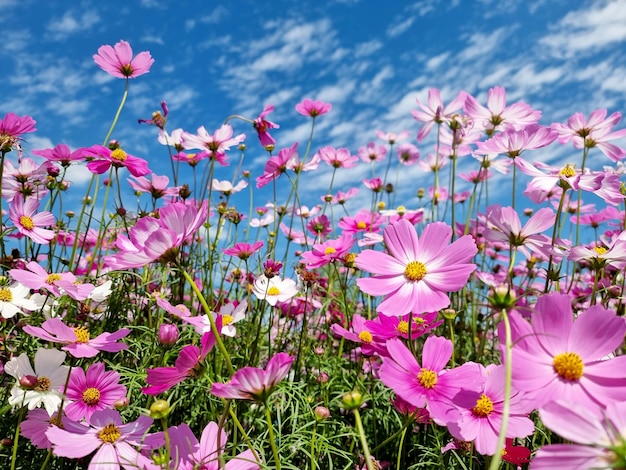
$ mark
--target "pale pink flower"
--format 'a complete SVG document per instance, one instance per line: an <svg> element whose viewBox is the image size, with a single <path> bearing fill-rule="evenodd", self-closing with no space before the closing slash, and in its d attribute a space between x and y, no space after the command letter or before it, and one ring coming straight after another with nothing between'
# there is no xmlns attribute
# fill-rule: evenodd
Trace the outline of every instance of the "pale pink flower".
<svg viewBox="0 0 626 470"><path fill-rule="evenodd" d="M30 335L50 342L64 344L62 349L69 352L73 356L79 358L86 357L88 358L96 356L100 351L113 352L118 352L128 348L127 344L117 341L129 335L130 330L126 328L122 328L113 333L104 332L92 339L88 330L83 327L69 327L59 318L55 317L44 321L40 328L29 325L23 326L23 331Z"/></svg>
<svg viewBox="0 0 626 470"><path fill-rule="evenodd" d="M177 196L179 193L179 188L175 187L168 187L169 183L169 177L157 175L153 173L150 180L147 178L142 176L129 178L127 180L129 184L136 192L143 193L149 193L155 200L165 196Z"/></svg>
<svg viewBox="0 0 626 470"><path fill-rule="evenodd" d="M372 163L382 161L385 157L387 153L387 147L384 145L378 145L374 142L370 142L364 147L360 147L358 151L358 155L361 160L367 163Z"/></svg>
<svg viewBox="0 0 626 470"><path fill-rule="evenodd" d="M213 179L212 181L211 188L212 190L220 192L227 196L234 194L243 190L248 186L248 182L244 180L240 180L234 187L230 181Z"/></svg>
<svg viewBox="0 0 626 470"><path fill-rule="evenodd" d="M386 141L388 144L393 145L399 142L404 140L409 137L410 133L409 131L403 131L399 133L391 132L386 133L380 130L376 130L376 136L380 139Z"/></svg>
<svg viewBox="0 0 626 470"><path fill-rule="evenodd" d="M440 124L450 121L453 113L462 108L467 94L465 91L461 91L448 105L444 106L439 89L433 88L428 91L428 99L427 104L423 104L418 97L416 100L420 110L417 111L413 110L411 112L413 116L417 121L425 123L419 131L417 135L417 140L422 141L429 133L435 124Z"/></svg>
<svg viewBox="0 0 626 470"><path fill-rule="evenodd" d="M133 59L133 52L129 43L125 41L121 40L113 47L109 45L103 45L98 49L98 53L93 55L93 59L100 68L114 77L123 78L135 78L141 75L148 73L154 61L149 52L145 51L138 53Z"/></svg>
<svg viewBox="0 0 626 470"><path fill-rule="evenodd" d="M33 260L26 265L25 270L19 269L13 269L9 271L9 275L15 280L32 289L38 290L45 289L51 293L56 297L60 297L64 293L76 300L82 301L87 299L94 289L93 285L88 283L82 284L78 283L76 276L70 272L60 273L48 273L45 269Z"/></svg>
<svg viewBox="0 0 626 470"><path fill-rule="evenodd" d="M330 146L326 146L321 148L318 153L322 161L335 168L351 168L355 166L358 161L358 157L351 155L350 151L346 148L342 148L336 149Z"/></svg>
<svg viewBox="0 0 626 470"><path fill-rule="evenodd" d="M255 281L252 290L253 294L260 300L266 300L271 306L275 306L279 302L284 302L289 300L297 294L299 289L295 281L289 278L283 279L277 276L268 279L263 273Z"/></svg>
<svg viewBox="0 0 626 470"><path fill-rule="evenodd" d="M332 240L328 240L320 244L314 244L312 250L304 252L301 256L302 260L308 269L315 269L326 265L337 260L342 261L351 248L353 247L355 240L351 234L344 232L339 239Z"/></svg>
<svg viewBox="0 0 626 470"><path fill-rule="evenodd" d="M183 132L181 139L185 149L197 149L207 151L211 157L221 162L218 158L220 157L225 158L225 153L233 146L237 146L246 139L246 134L240 134L233 138L233 127L227 124L224 124L212 134L209 134L204 126L199 127L196 134L191 134L187 132Z"/></svg>

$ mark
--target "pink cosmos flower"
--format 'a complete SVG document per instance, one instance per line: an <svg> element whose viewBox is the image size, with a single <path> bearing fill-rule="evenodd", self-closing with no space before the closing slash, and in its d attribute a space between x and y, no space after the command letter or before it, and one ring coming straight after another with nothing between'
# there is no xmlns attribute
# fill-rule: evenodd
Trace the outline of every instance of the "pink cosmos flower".
<svg viewBox="0 0 626 470"><path fill-rule="evenodd" d="M389 254L371 250L365 250L358 255L355 261L358 268L364 271L378 275L370 277L357 279L357 284L363 292L376 296L385 295L385 299L376 307L379 312L401 316L411 312L426 312L437 311L451 304L446 292L461 290L466 284L470 275L476 267L471 260L477 252L476 244L469 235L460 238L448 246L453 230L444 222L437 222L427 225L419 238L413 225L403 218L385 228L383 235Z"/></svg>
<svg viewBox="0 0 626 470"><path fill-rule="evenodd" d="M330 221L326 215L322 213L322 215L314 217L310 219L306 226L307 230L312 234L316 236L320 239L326 236L332 232Z"/></svg>
<svg viewBox="0 0 626 470"><path fill-rule="evenodd" d="M513 333L513 385L519 390L526 393L536 407L541 409L545 404L560 399L586 406L605 406L613 402L626 400L626 356L607 358L622 344L626 330L626 323L612 311L607 310L600 306L594 306L581 313L574 322L570 296L554 293L540 297L534 307L530 324L514 311L510 314ZM502 325L499 331L501 344L503 343L504 331Z"/></svg>
<svg viewBox="0 0 626 470"><path fill-rule="evenodd" d="M387 147L384 145L378 145L373 142L369 142L366 146L359 147L358 154L359 158L363 161L367 163L372 163L382 161L385 157L387 153Z"/></svg>
<svg viewBox="0 0 626 470"><path fill-rule="evenodd" d="M438 312L430 312L421 314L409 314L402 316L394 316L382 314L378 315L375 319L366 321L366 328L377 338L382 342L386 341L392 338L401 338L414 340L430 332L443 323L443 320L437 320Z"/></svg>
<svg viewBox="0 0 626 470"><path fill-rule="evenodd" d="M453 436L466 442L473 441L476 451L483 455L496 455L498 437L502 426L502 418L505 388L505 367L502 365L486 368L481 365L486 377L483 389L478 392L460 392L453 400L459 408L459 416L447 424L448 429ZM534 433L534 424L527 416L532 410L532 404L523 398L522 394L514 390L511 396L510 407L510 414L505 437L512 438L525 437Z"/></svg>
<svg viewBox="0 0 626 470"><path fill-rule="evenodd" d="M330 146L326 146L321 148L318 153L322 161L323 161L334 168L351 168L355 166L358 161L358 157L351 155L350 151L346 148L342 148L336 149Z"/></svg>
<svg viewBox="0 0 626 470"><path fill-rule="evenodd" d="M615 469L617 464L622 466L626 456L624 452L624 431L626 427L626 402L617 402L609 404L606 408L584 405L564 400L558 400L547 405L539 412L542 422L550 429L571 442L566 444L555 444L544 446L538 450L530 465L531 470L573 469Z"/></svg>
<svg viewBox="0 0 626 470"><path fill-rule="evenodd" d="M195 135L187 132L183 132L182 137L182 144L185 149L197 149L207 151L212 158L225 165L227 160L225 154L233 146L237 146L246 139L246 134L240 134L233 138L233 127L227 124L224 124L212 134L209 134L204 126L199 127Z"/></svg>
<svg viewBox="0 0 626 470"><path fill-rule="evenodd" d="M98 53L93 55L94 62L103 70L113 76L119 78L135 78L141 75L148 73L154 61L149 52L145 51L139 53L133 59L133 52L129 43L121 39L114 47L107 45L103 45L98 49Z"/></svg>
<svg viewBox="0 0 626 470"><path fill-rule="evenodd" d="M276 142L274 138L269 134L268 130L278 128L281 126L273 122L266 120L266 116L270 113L275 109L273 105L266 105L260 115L253 121L253 125L257 132L260 142L263 147L267 147L269 145L273 146Z"/></svg>
<svg viewBox="0 0 626 470"><path fill-rule="evenodd" d="M87 164L87 168L94 174L102 174L109 170L111 166L118 168L126 167L132 175L137 177L144 176L150 173L147 161L129 154L120 148L112 150L106 147L99 145L95 145L84 150L84 154L88 157L91 157L91 161Z"/></svg>
<svg viewBox="0 0 626 470"><path fill-rule="evenodd" d="M541 111L535 110L525 103L519 102L506 106L506 92L504 88L500 87L494 87L488 90L487 107L482 106L474 97L469 94L466 95L464 106L465 113L473 119L476 128L486 131L487 135L493 135L496 130L506 130L510 129L519 130L529 125L537 123L541 116Z"/></svg>
<svg viewBox="0 0 626 470"><path fill-rule="evenodd" d="M39 201L33 198L24 199L22 195L18 195L14 198L9 210L9 217L16 227L18 232L30 238L34 243L47 244L55 237L55 232L51 230L43 228L42 227L50 226L56 223L54 216L48 211L37 213L36 212L39 207Z"/></svg>
<svg viewBox="0 0 626 470"><path fill-rule="evenodd" d="M167 262L176 256L178 249L186 242L192 239L208 217L208 207L205 201L199 209L195 204L171 203L160 209L158 219L151 217L143 217L129 230L129 238L119 233L116 242L119 253L108 257L105 260L112 269L121 269L141 267L157 260Z"/></svg>
<svg viewBox="0 0 626 470"><path fill-rule="evenodd" d="M363 181L364 185L372 191L372 192L377 193L381 192L383 189L383 182L381 178L375 177L376 178L368 179L363 179Z"/></svg>
<svg viewBox="0 0 626 470"><path fill-rule="evenodd" d="M556 123L552 124L552 128L557 132L559 143L566 143L571 140L575 148L579 149L596 147L602 151L605 155L615 162L622 160L626 154L625 150L607 142L622 138L626 136L626 129L611 132L613 127L621 120L622 114L617 111L607 118L607 109L600 109L591 113L588 120L582 113L575 113L568 119L567 124Z"/></svg>
<svg viewBox="0 0 626 470"><path fill-rule="evenodd" d="M362 209L353 217L346 216L341 218L337 226L342 229L344 234L355 235L360 232L367 232L374 233L380 231L380 227L383 221L379 214L373 213L367 209Z"/></svg>
<svg viewBox="0 0 626 470"><path fill-rule="evenodd" d="M331 331L338 337L344 338L359 345L363 354L369 356L376 353L381 354L386 354L385 342L374 337L369 329L369 323L365 318L358 314L353 314L352 321L349 330L337 323L331 324Z"/></svg>
<svg viewBox="0 0 626 470"><path fill-rule="evenodd" d="M549 208L543 208L534 213L522 228L518 213L511 207L502 207L498 205L493 205L487 211L487 218L488 228L485 229L484 234L485 238L493 242L502 242L505 246L516 247L520 247L523 254L529 259L533 252L540 251L547 245L551 244L551 239L539 233L555 225L556 214Z"/></svg>
<svg viewBox="0 0 626 470"><path fill-rule="evenodd" d="M243 260L247 259L255 253L259 251L264 245L264 241L258 241L252 244L242 242L236 243L232 248L223 249L223 253L230 256L235 256Z"/></svg>
<svg viewBox="0 0 626 470"><path fill-rule="evenodd" d="M339 239L332 240L328 240L320 244L314 244L312 250L304 252L301 256L303 261L308 269L315 269L326 265L337 260L343 260L345 256L350 250L354 246L355 240L352 235L344 232Z"/></svg>
<svg viewBox="0 0 626 470"><path fill-rule="evenodd" d="M61 348L77 358L87 357L88 358L96 356L100 351L117 352L129 348L126 344L116 342L127 336L131 331L126 328L122 328L113 333L104 332L91 340L89 332L85 327L76 327L74 328L67 326L60 318L56 317L44 321L40 328L29 325L23 326L23 331L32 336L55 343L60 343L66 345Z"/></svg>
<svg viewBox="0 0 626 470"><path fill-rule="evenodd" d="M138 193L149 193L155 200L165 196L177 196L179 193L179 188L175 187L168 187L169 183L169 178L166 176L162 176L152 173L151 180L143 176L130 178L127 180L130 186Z"/></svg>
<svg viewBox="0 0 626 470"><path fill-rule="evenodd" d="M423 104L418 97L416 100L418 105L421 110L417 111L411 111L413 116L417 121L425 123L419 131L417 135L417 140L421 142L429 133L435 124L439 124L450 121L452 114L463 107L467 93L462 90L448 105L444 106L439 89L433 88L428 91L428 104Z"/></svg>
<svg viewBox="0 0 626 470"><path fill-rule="evenodd" d="M403 165L408 166L415 164L418 160L420 155L418 148L414 145L409 143L404 143L399 145L397 151L397 155L398 159Z"/></svg>
<svg viewBox="0 0 626 470"><path fill-rule="evenodd" d="M409 137L410 133L409 131L403 131L399 133L391 132L384 132L376 129L376 136L380 139L386 141L388 144L393 145L399 142L404 140Z"/></svg>
<svg viewBox="0 0 626 470"><path fill-rule="evenodd" d="M18 117L15 113L10 112L5 115L4 119L0 119L0 152L5 153L11 151L14 146L18 145L22 135L28 133L36 131L35 125L36 121L29 116Z"/></svg>
<svg viewBox="0 0 626 470"><path fill-rule="evenodd" d="M49 162L57 162L64 167L68 167L72 162L83 161L85 160L84 148L80 148L72 152L66 144L57 144L54 149L34 150L31 152L34 154L43 157Z"/></svg>
<svg viewBox="0 0 626 470"><path fill-rule="evenodd" d="M314 118L321 115L328 113L332 108L332 104L317 100L315 101L308 98L304 98L302 102L298 103L295 108L297 112L305 116L308 116Z"/></svg>
<svg viewBox="0 0 626 470"><path fill-rule="evenodd" d="M21 435L30 440L31 444L40 449L50 449L52 446L46 435L47 430L52 426L57 426L62 423L59 417L58 419L58 412L55 412L51 417L45 409L37 408L29 411L26 419L22 422L20 427Z"/></svg>
<svg viewBox="0 0 626 470"><path fill-rule="evenodd" d="M260 403L264 403L274 390L277 384L286 377L295 358L285 353L281 352L273 356L269 361L265 369L258 368L247 366L235 372L230 381L226 384L214 383L211 390L212 394L218 397L229 399L240 399L256 401Z"/></svg>
<svg viewBox="0 0 626 470"><path fill-rule="evenodd" d="M245 318L248 305L247 300L243 299L240 303L236 304L232 302L221 306L218 313L211 312L214 319L221 324L220 334L225 336L232 337L236 336L236 328L235 324ZM202 315L190 316L179 316L183 321L193 326L196 332L201 335L207 332L211 331L211 324L210 320L206 314Z"/></svg>
<svg viewBox="0 0 626 470"><path fill-rule="evenodd" d="M178 426L169 427L171 466L172 470L221 470L220 462L227 440L227 434L215 422L210 422L205 426L199 442L187 424L183 423ZM232 458L223 468L227 470L258 470L260 466L255 459L255 454L249 449ZM153 448L163 447L166 443L163 431L146 437L146 444Z"/></svg>
<svg viewBox="0 0 626 470"><path fill-rule="evenodd" d="M332 198L330 202L334 204L338 204L342 205L346 203L350 199L354 197L358 193L359 189L354 187L349 189L349 190L345 192L341 191L337 191L337 192ZM321 199L325 202L325 196Z"/></svg>
<svg viewBox="0 0 626 470"><path fill-rule="evenodd" d="M141 416L135 421L123 425L119 411L108 409L93 412L88 426L74 422L66 417L62 420L63 428L54 426L49 428L46 434L53 446L53 455L75 459L86 457L95 451L89 465L92 469L103 468L110 470L119 470L121 466L126 469L152 468L153 463L151 459L143 455L140 451L144 446L143 441L148 430L152 424L153 420L146 416Z"/></svg>
<svg viewBox="0 0 626 470"><path fill-rule="evenodd" d="M201 343L201 349L194 345L188 345L183 347L180 352L174 367L160 367L147 370L147 374L146 381L150 386L142 388L142 392L149 395L157 395L184 381L188 377L196 377L198 373L196 369L206 357L213 347L215 343L215 338L212 332L208 331L202 336ZM218 321L218 330L221 330L221 322Z"/></svg>
<svg viewBox="0 0 626 470"><path fill-rule="evenodd" d="M393 390L395 394L410 404L419 408L426 407L434 421L441 425L445 425L460 414L451 400L462 390L475 393L479 393L483 379L477 364L467 362L462 366L452 369L446 369L447 364L451 357L453 347L451 341L443 337L431 336L426 339L423 348L421 366L408 348L398 339L392 339L387 342L388 357L384 357L380 372L381 381L387 386Z"/></svg>
<svg viewBox="0 0 626 470"><path fill-rule="evenodd" d="M544 147L552 143L557 137L557 133L550 128L535 124L526 127L520 130L509 130L496 135L484 142L478 142L477 154L504 154L514 159L526 150L532 150Z"/></svg>
<svg viewBox="0 0 626 470"><path fill-rule="evenodd" d="M156 111L152 113L151 119L138 119L138 123L152 125L158 128L162 131L164 129L167 119L169 113L169 109L165 100L162 100L160 104L162 111Z"/></svg>
<svg viewBox="0 0 626 470"><path fill-rule="evenodd" d="M82 284L78 283L76 276L70 272L62 273L53 273L49 274L45 269L33 260L26 265L25 270L19 269L13 269L9 271L10 276L15 280L23 284L28 288L37 290L41 289L45 289L56 297L60 297L64 293L76 300L83 301L87 299L94 289L93 285L88 283Z"/></svg>
<svg viewBox="0 0 626 470"><path fill-rule="evenodd" d="M66 405L64 409L65 414L72 420L77 421L84 419L89 422L94 412L101 410L113 408L116 401L126 397L127 389L119 383L120 377L119 373L115 371L105 371L105 366L103 362L92 363L85 374L82 368L76 367L72 369L69 382L65 391L66 397Z"/></svg>
<svg viewBox="0 0 626 470"><path fill-rule="evenodd" d="M256 186L260 189L276 179L281 175L287 171L290 160L291 161L297 157L296 151L297 151L298 144L297 142L290 148L281 149L278 154L269 158L265 165L263 175L256 178Z"/></svg>

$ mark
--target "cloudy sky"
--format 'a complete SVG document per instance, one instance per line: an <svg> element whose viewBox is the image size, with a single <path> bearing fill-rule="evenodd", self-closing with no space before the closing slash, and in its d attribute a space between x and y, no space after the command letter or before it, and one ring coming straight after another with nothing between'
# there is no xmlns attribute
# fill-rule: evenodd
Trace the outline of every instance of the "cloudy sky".
<svg viewBox="0 0 626 470"><path fill-rule="evenodd" d="M123 92L124 81L109 76L94 64L92 56L100 46L127 39L135 51L149 50L156 61L150 73L131 81L129 101L114 135L129 152L147 159L153 172L166 175L170 167L165 149L156 142L155 128L137 125L137 118L148 118L164 98L170 107L169 130L180 127L192 132L202 125L212 132L232 113L255 118L267 103L277 108L269 118L282 126L273 133L281 149L299 141L305 147L310 122L295 112L294 105L306 97L332 102L333 112L319 119L314 146L348 147L352 152L376 138L375 131L410 131L413 144L420 125L410 115L418 97L425 102L429 88L440 88L445 102L464 89L484 103L490 86L505 86L508 102L524 101L543 112L542 124L564 120L576 111L587 113L599 108L623 112L626 108L626 0L533 0L432 0L383 2L373 0L309 1L274 0L265 2L237 0L219 2L139 0L125 1L59 0L51 3L32 0L0 0L3 22L0 116L8 112L33 115L39 132L25 143L25 149L46 148L62 142L74 148L102 143ZM245 122L233 122L236 133L247 132L249 146L244 167L259 175L267 155L257 144L253 129ZM339 183L358 185L369 167L341 174ZM414 184L421 176L414 167L401 174L401 180ZM420 143L422 155L432 152L432 141ZM311 179L309 189L318 188L318 181ZM559 149L558 158L569 158ZM555 160L555 153L544 158Z"/></svg>

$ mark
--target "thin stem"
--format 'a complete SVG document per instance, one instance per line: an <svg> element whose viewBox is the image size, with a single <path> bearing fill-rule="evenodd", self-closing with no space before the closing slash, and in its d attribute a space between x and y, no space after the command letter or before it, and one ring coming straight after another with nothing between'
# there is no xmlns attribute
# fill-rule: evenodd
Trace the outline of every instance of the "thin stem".
<svg viewBox="0 0 626 470"><path fill-rule="evenodd" d="M266 419L268 426L268 428L270 443L275 462L276 469L279 470L281 469L280 461L276 445L274 432L270 412L267 404L264 406Z"/></svg>
<svg viewBox="0 0 626 470"><path fill-rule="evenodd" d="M355 422L363 451L366 465L368 470L375 470L372 462L370 453L366 439L364 430L360 415L358 408L355 408L353 411L355 418Z"/></svg>
<svg viewBox="0 0 626 470"><path fill-rule="evenodd" d="M125 88L122 99L109 130L104 139L103 146L106 146L112 134L114 129L116 126L120 116L122 110L125 104L128 95L129 85L129 80L127 77L126 81Z"/></svg>

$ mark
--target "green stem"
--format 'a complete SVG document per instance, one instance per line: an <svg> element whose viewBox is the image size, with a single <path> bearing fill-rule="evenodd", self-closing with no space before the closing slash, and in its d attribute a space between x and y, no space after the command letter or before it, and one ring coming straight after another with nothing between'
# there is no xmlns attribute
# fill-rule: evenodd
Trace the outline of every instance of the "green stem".
<svg viewBox="0 0 626 470"><path fill-rule="evenodd" d="M505 446L506 435L510 412L512 385L512 338L511 327L506 309L503 309L501 313L505 328L505 378L504 397L500 431L498 437L497 449L488 470L498 470L502 459L502 452Z"/></svg>
<svg viewBox="0 0 626 470"><path fill-rule="evenodd" d="M264 407L265 411L266 420L268 425L269 437L271 447L275 462L276 470L280 470L281 468L280 462L278 454L278 450L276 446L275 437L271 417L269 409L266 403Z"/></svg>
<svg viewBox="0 0 626 470"><path fill-rule="evenodd" d="M120 116L122 110L125 104L128 95L129 85L129 81L127 77L126 81L125 88L121 102L115 115L114 119L106 136L102 145L106 146L112 134L114 129L116 126Z"/></svg>
<svg viewBox="0 0 626 470"><path fill-rule="evenodd" d="M17 455L18 443L20 432L21 423L24 417L25 409L22 405L18 416L18 420L15 432L13 443L12 455L11 466L11 470L15 470L17 461ZM24 399L25 397L25 391L24 393Z"/></svg>
<svg viewBox="0 0 626 470"><path fill-rule="evenodd" d="M373 464L365 435L365 434L358 407L353 410L355 418L355 422L363 451L366 465L368 470L375 470Z"/></svg>
<svg viewBox="0 0 626 470"><path fill-rule="evenodd" d="M229 355L221 338L220 333L217 329L217 325L210 309L203 295L189 274L185 271L183 267L179 265L178 267L185 278L198 298L210 322L212 332L213 332L218 348L221 352L231 377L235 373L234 369Z"/></svg>

